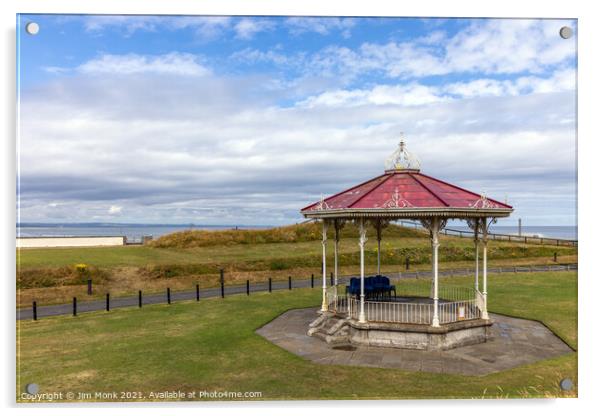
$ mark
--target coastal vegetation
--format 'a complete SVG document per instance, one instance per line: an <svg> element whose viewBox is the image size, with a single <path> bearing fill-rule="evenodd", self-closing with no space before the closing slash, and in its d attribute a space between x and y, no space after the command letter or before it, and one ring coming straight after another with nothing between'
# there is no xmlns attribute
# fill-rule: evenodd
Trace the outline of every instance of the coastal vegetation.
<svg viewBox="0 0 602 416"><path fill-rule="evenodd" d="M224 270L226 285L265 281L269 277L276 279L308 279L311 274L320 275L322 259L321 248L321 228L319 224L307 223L298 225L262 230L190 231L166 235L145 246L94 247L23 249L17 251L17 270L18 306L30 306L33 299L43 303L69 302L74 295L87 297L87 279L92 280L94 288L92 298L109 292L114 295L129 294L142 290L146 292L164 291L166 287L176 290L190 289L198 284L202 287L214 287L219 283L220 270ZM393 273L405 270L406 260L411 270L430 270L431 246L426 232L405 227L389 226L383 232L381 263L383 272ZM490 241L488 255L490 266L533 264L554 264L554 253L558 254L555 263L575 263L577 258L577 249L573 247L534 245L501 241ZM442 236L439 255L441 269L474 267L474 244L471 239L448 236ZM359 261L357 231L353 225L347 225L343 230L339 247L340 275L356 274ZM369 270L374 270L377 262L376 239L373 231L369 230L365 261ZM328 239L327 271L332 272L333 256L333 234ZM80 269L83 263L85 272Z"/></svg>

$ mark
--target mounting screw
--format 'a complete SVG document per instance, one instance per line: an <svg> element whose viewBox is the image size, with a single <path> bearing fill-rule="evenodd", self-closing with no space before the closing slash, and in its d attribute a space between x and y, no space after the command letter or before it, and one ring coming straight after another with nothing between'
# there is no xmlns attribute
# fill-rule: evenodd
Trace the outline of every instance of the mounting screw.
<svg viewBox="0 0 602 416"><path fill-rule="evenodd" d="M573 389L573 383L571 379L567 378L563 379L559 383L561 390L565 391L569 391Z"/></svg>
<svg viewBox="0 0 602 416"><path fill-rule="evenodd" d="M40 29L38 24L34 22L30 22L26 24L25 28L27 33L31 35L35 35L39 32L39 28Z"/></svg>
<svg viewBox="0 0 602 416"><path fill-rule="evenodd" d="M560 35L563 39L568 39L572 37L573 33L572 27L564 26L560 29L559 33Z"/></svg>
<svg viewBox="0 0 602 416"><path fill-rule="evenodd" d="M39 386L35 383L30 383L26 385L25 389L27 393L33 395L37 394L39 390Z"/></svg>

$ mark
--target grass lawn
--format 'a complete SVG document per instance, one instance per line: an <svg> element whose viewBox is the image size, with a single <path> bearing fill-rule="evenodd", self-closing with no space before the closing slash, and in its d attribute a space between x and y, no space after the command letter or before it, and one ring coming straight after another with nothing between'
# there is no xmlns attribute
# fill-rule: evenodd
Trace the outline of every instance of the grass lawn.
<svg viewBox="0 0 602 416"><path fill-rule="evenodd" d="M257 294L166 305L83 314L77 317L45 318L39 321L18 322L17 371L18 392L22 392L27 383L36 382L42 392L92 392L133 391L147 394L167 390L246 391L261 392L263 400L298 399L352 399L523 397L544 397L576 395L576 391L564 393L559 390L558 381L567 376L577 383L577 352L502 372L480 377L405 372L401 370L319 365L304 360L272 344L256 334L254 330L289 309L319 305L320 290L300 289L299 290ZM575 272L489 275L490 311L541 320L576 349L577 342L577 280ZM471 284L471 276L442 279L442 285L452 286Z"/></svg>
<svg viewBox="0 0 602 416"><path fill-rule="evenodd" d="M92 247L68 248L27 249L17 250L17 307L30 307L34 299L40 305L70 302L74 296L86 301L110 292L112 296L130 295L140 290L148 294L164 292L168 286L173 290L190 290L198 283L202 288L219 286L219 268L226 269L225 284L244 284L246 280L265 282L270 276L275 280L284 280L291 276L295 279L308 279L312 273L318 276L321 272L321 244L317 241L215 245L189 248L161 248L148 246ZM541 246L497 241L490 241L489 266L532 264L553 264L553 254L558 253L557 263L573 263L577 261L577 249L572 247ZM389 237L382 241L382 271L391 274L404 270L405 257L410 258L410 270L429 270L431 251L429 239L425 237ZM474 267L474 249L472 239L443 236L440 252L440 269ZM339 270L341 275L354 275L358 273L359 256L356 238L343 238L340 244ZM367 244L366 259L368 270L376 270L376 243L373 237ZM79 262L90 266L90 276L80 275L73 266ZM94 289L92 297L87 295L86 280L92 278ZM331 271L333 249L329 245L327 263Z"/></svg>
<svg viewBox="0 0 602 416"><path fill-rule="evenodd" d="M92 296L87 294L87 287L86 283L23 289L19 289L17 295L17 307L31 307L33 300L37 301L38 305L69 303L73 297L86 301L97 299L103 299L106 293L110 293L112 297L131 296L142 290L145 294L164 293L167 287L175 291L182 290L193 290L197 283L202 288L219 287L219 273L200 275L195 274L168 278L155 278L139 273L136 269L126 268L121 268L115 271L116 277L104 282L94 281ZM315 275L315 282L318 287L321 283L321 270L314 268L307 267L281 270L246 271L230 271L225 273L225 285L239 285L244 284L246 280L250 280L251 284L264 283L272 276L273 281L287 280L289 275L296 280L309 280L311 273ZM490 269L498 266L537 265L557 264L561 263L574 263L578 260L576 255L559 257L556 263L549 257L536 257L516 259L497 259L488 261ZM474 269L474 261L440 262L440 270L455 269ZM400 271L405 271L405 265L383 265L381 271L393 277ZM359 270L358 265L340 267L340 276L357 275ZM431 270L430 264L411 265L410 270ZM371 273L376 271L375 265L369 265L367 271Z"/></svg>
<svg viewBox="0 0 602 416"><path fill-rule="evenodd" d="M320 241L303 241L305 242L222 245L190 248L157 248L149 246L87 247L22 249L17 251L17 264L20 269L70 266L81 263L103 267L134 266L138 267L156 265L218 263L225 265L234 262L246 262L298 258L302 252L307 257L319 256L321 260L322 247ZM382 241L383 258L389 250L401 249L412 250L430 250L430 241L426 236L422 238L387 238ZM499 247L531 248L535 251L543 251L550 257L550 250L558 252L559 256L576 254L577 249L573 247L529 245L513 242L489 241L490 252ZM441 250L465 248L473 250L474 244L471 239L446 236L441 236ZM357 238L348 238L340 240L339 254L358 253ZM370 239L366 246L366 252L371 253L376 251L376 240ZM329 241L328 256L332 256L332 241Z"/></svg>

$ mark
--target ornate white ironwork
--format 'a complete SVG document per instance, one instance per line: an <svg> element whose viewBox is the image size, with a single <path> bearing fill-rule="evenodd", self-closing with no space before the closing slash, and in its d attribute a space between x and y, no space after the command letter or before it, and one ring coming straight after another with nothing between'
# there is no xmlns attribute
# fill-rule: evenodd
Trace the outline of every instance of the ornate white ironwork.
<svg viewBox="0 0 602 416"><path fill-rule="evenodd" d="M394 192L389 200L385 202L382 206L382 208L401 208L412 207L413 205L408 201L400 196L399 192L398 187L396 187Z"/></svg>
<svg viewBox="0 0 602 416"><path fill-rule="evenodd" d="M407 150L403 137L403 133L401 133L401 139L398 148L386 159L385 164L385 170L405 170L403 169L420 170L420 162L418 158Z"/></svg>
<svg viewBox="0 0 602 416"><path fill-rule="evenodd" d="M324 210L331 209L331 208L325 200L323 195L322 194L320 201L312 210Z"/></svg>
<svg viewBox="0 0 602 416"><path fill-rule="evenodd" d="M489 200L488 199L483 193L480 198L479 198L475 201L473 203L469 204L469 207L476 208L488 209L491 208L498 208L497 204L494 203Z"/></svg>
<svg viewBox="0 0 602 416"><path fill-rule="evenodd" d="M421 219L420 221L421 225L431 233L431 237L432 239L433 231L436 231L437 235L442 229L444 229L447 223L447 219L437 218L429 218L427 219Z"/></svg>

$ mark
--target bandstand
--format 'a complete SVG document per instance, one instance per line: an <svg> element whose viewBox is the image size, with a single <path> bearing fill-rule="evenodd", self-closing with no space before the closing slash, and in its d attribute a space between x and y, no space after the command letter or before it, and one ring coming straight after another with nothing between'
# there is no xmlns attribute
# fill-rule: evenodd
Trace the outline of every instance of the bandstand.
<svg viewBox="0 0 602 416"><path fill-rule="evenodd" d="M497 218L509 216L513 210L511 206L421 173L419 160L408 151L402 138L396 151L386 160L384 174L314 203L300 210L304 217L322 221L322 251L323 257L321 314L310 326L308 334L319 337L332 344L351 344L431 350L446 349L487 341L489 327L492 323L487 312L487 240L488 228ZM381 247L382 231L389 223L400 220L417 220L429 232L432 250L432 282L427 296L410 296L399 291L387 276L381 275ZM475 258L474 287L459 289L439 289L439 234L450 219L465 221L474 232ZM358 278L352 279L346 287L339 287L338 252L340 230L347 221L356 223L359 230L360 274ZM365 261L366 229L370 226L375 227L377 244L377 273L373 276L366 276ZM330 226L334 229L334 284L328 288L326 276L327 231Z"/></svg>

